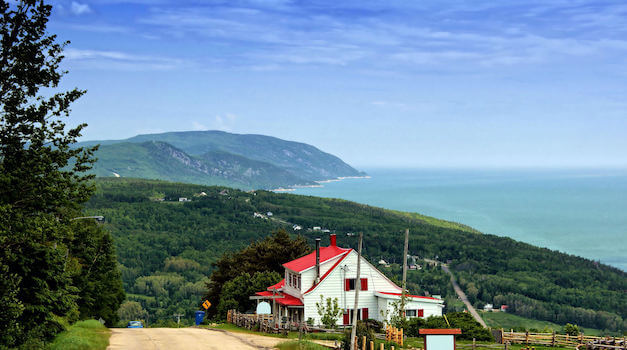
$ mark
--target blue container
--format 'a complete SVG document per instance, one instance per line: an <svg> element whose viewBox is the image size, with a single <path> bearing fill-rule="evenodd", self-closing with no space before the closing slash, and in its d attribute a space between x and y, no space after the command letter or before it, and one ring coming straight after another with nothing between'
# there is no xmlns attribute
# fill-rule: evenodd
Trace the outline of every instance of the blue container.
<svg viewBox="0 0 627 350"><path fill-rule="evenodd" d="M196 311L195 314L195 322L197 326L201 324L202 323L204 319L205 313L204 311Z"/></svg>

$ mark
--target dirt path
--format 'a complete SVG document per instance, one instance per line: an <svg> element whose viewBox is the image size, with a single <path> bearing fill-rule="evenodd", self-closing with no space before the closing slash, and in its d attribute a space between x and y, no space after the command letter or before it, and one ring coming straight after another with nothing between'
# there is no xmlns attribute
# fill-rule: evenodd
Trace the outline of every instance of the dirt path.
<svg viewBox="0 0 627 350"><path fill-rule="evenodd" d="M201 329L197 328L144 328L140 329L114 328L110 340L110 344L107 350L118 350L122 349L145 350L206 349L218 350L235 349L240 349L244 350L255 349L272 349L279 343L285 341L285 339L267 337L250 334L226 332L227 331Z"/></svg>
<svg viewBox="0 0 627 350"><path fill-rule="evenodd" d="M469 301L467 297L457 283L453 274L449 269L446 264L441 264L443 270L450 275L450 279L454 289L458 296L463 301L466 306L468 310L478 323L479 322L484 328L488 328L486 324Z"/></svg>

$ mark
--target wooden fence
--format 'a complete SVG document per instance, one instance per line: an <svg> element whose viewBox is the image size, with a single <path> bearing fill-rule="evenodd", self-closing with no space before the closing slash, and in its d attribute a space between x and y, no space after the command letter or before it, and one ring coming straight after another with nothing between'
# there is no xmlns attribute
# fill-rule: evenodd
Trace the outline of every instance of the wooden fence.
<svg viewBox="0 0 627 350"><path fill-rule="evenodd" d="M509 343L541 345L550 346L558 346L579 349L586 347L592 349L612 349L617 350L619 349L626 350L624 338L608 338L592 336L588 336L581 334L574 336L558 334L554 332L550 333L518 332L508 332L501 329L499 334L495 334L495 338L502 344ZM613 347L603 347L607 345Z"/></svg>

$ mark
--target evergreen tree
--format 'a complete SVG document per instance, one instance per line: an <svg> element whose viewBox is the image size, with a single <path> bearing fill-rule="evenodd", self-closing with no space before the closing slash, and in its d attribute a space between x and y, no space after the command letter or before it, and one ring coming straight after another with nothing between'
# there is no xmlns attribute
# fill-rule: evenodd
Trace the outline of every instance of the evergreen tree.
<svg viewBox="0 0 627 350"><path fill-rule="evenodd" d="M74 239L72 218L80 216L82 204L88 200L93 191L89 176L83 174L94 162L93 153L96 149L72 148L85 124L67 129L62 119L70 114L70 105L85 92L78 89L52 94L65 72L58 68L63 58L62 51L66 43L59 43L55 35L47 34L46 27L52 8L42 0L4 1L0 2L0 161L0 269L3 277L0 283L0 299L4 309L0 314L0 340L4 346L41 345L41 340L49 338L62 329L66 323L76 320L79 316L78 302L82 296L80 286L73 284L77 269L72 263L72 246Z"/></svg>

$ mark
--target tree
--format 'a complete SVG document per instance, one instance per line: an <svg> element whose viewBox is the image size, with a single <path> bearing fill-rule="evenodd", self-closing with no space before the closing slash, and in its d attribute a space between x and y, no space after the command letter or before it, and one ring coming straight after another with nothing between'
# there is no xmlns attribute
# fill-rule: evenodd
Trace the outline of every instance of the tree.
<svg viewBox="0 0 627 350"><path fill-rule="evenodd" d="M334 329L336 325L337 321L343 310L339 306L337 298L328 298L324 299L323 295L320 295L320 303L317 302L316 305L318 313L321 317L321 321L327 328Z"/></svg>
<svg viewBox="0 0 627 350"><path fill-rule="evenodd" d="M227 282L237 277L246 273L252 275L256 272L275 272L282 275L284 271L282 264L288 261L295 259L308 253L310 249L302 235L293 239L292 240L285 230L278 230L271 235L266 237L262 240L253 243L236 253L224 254L214 265L216 268L210 277L210 281L207 284L208 291L205 298L213 303L222 300L222 291ZM222 310L217 317L226 317L225 308L217 305L208 310L208 317L215 316L218 311ZM267 285L253 292L262 290L269 286ZM235 304L230 303L231 306Z"/></svg>
<svg viewBox="0 0 627 350"><path fill-rule="evenodd" d="M578 326L570 323L567 323L563 328L564 333L571 336L575 336L579 335L580 331Z"/></svg>
<svg viewBox="0 0 627 350"><path fill-rule="evenodd" d="M55 35L47 34L46 27L52 8L42 0L0 1L0 155L0 268L8 278L0 286L0 300L9 300L10 311L0 313L0 339L9 347L49 338L62 329L65 322L76 320L79 316L77 302L79 288L72 283L72 269L68 264L73 237L71 218L80 216L81 206L91 195L93 187L89 180L93 177L82 174L92 166L95 148L72 148L85 124L67 130L62 118L69 116L70 105L85 92L77 89L49 95L58 85L65 72L58 68L63 58L62 51L67 42L59 43Z"/></svg>

